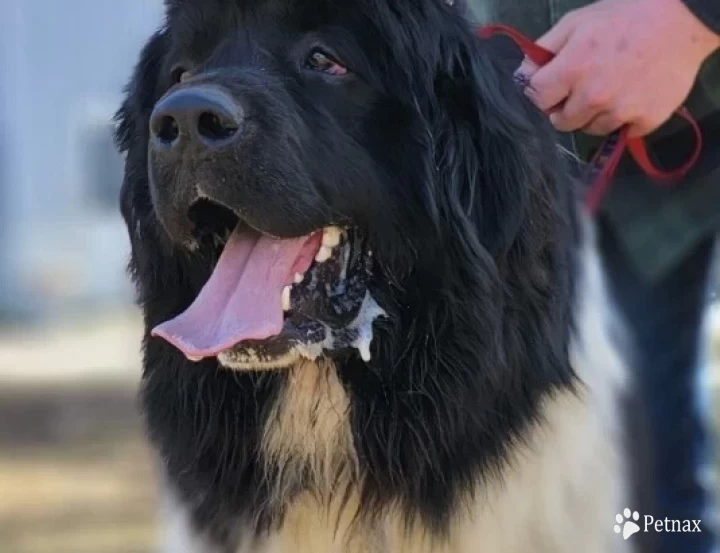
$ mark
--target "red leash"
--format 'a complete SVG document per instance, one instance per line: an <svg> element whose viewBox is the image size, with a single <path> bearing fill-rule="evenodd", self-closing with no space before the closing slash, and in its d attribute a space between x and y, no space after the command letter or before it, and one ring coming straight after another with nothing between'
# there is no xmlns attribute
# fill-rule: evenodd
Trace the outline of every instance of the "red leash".
<svg viewBox="0 0 720 553"><path fill-rule="evenodd" d="M672 184L684 177L697 161L702 149L702 135L699 125L685 108L681 107L674 113L690 124L696 139L695 149L689 159L678 168L666 171L655 166L650 159L645 141L642 137L628 137L628 127L622 128L606 138L590 162L589 188L585 200L586 209L593 215L609 189L616 169L626 149L638 165L646 174L660 185ZM489 25L478 29L478 35L482 38L488 38L497 34L504 34L513 40L520 48L527 58L539 66L545 65L553 59L555 54L538 45L514 29L503 25Z"/></svg>

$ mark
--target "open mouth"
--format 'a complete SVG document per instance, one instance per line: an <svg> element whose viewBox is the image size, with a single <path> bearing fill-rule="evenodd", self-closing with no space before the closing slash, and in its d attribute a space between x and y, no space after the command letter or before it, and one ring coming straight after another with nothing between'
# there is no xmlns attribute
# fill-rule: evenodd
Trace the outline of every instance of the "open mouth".
<svg viewBox="0 0 720 553"><path fill-rule="evenodd" d="M228 209L203 199L191 210L202 246L217 248L219 256L211 276L187 311L153 329L152 334L168 341L192 361L199 361L207 357L217 357L222 365L235 369L267 369L287 367L304 358L315 359L327 351L355 347L368 361L373 319L384 314L368 292L367 286L371 271L371 254L357 229L329 226L301 237L285 239L276 238L247 226Z"/></svg>

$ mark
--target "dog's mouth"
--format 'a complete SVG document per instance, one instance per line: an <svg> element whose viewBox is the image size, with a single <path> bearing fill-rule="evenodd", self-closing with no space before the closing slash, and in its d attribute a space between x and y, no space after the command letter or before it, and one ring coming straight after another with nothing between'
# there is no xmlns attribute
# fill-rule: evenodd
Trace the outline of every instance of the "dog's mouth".
<svg viewBox="0 0 720 553"><path fill-rule="evenodd" d="M216 357L222 365L234 369L271 369L291 366L303 357L313 359L328 351L356 347L364 359L369 360L373 320L383 313L368 292L372 255L359 230L328 225L305 236L285 239L277 238L249 227L229 210L203 200L193 208L201 247L214 247L219 255L211 276L189 308L175 318L161 324L151 331L153 335L164 339L176 347L190 360L199 361L207 357Z"/></svg>

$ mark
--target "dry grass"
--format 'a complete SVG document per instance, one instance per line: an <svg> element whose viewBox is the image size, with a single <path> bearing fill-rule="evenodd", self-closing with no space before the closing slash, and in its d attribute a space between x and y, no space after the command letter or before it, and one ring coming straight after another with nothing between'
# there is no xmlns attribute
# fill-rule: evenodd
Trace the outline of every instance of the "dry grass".
<svg viewBox="0 0 720 553"><path fill-rule="evenodd" d="M134 401L129 391L112 392L122 397L109 401L110 390L91 389L84 392L62 393L15 390L13 396L0 398L0 420L11 420L17 435L12 441L7 432L0 432L0 549L4 553L150 553L154 550L156 498L150 456L137 418L134 413ZM11 419L4 416L9 411L15 416Z"/></svg>

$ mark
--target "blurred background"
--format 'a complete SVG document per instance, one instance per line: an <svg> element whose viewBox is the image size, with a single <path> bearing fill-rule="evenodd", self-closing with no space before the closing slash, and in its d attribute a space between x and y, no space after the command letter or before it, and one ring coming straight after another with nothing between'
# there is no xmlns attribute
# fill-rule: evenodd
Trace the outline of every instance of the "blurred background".
<svg viewBox="0 0 720 553"><path fill-rule="evenodd" d="M7 0L0 3L0 169L0 553L149 553L155 550L155 487L152 468L134 401L139 377L140 318L132 304L133 292L124 271L129 248L117 205L123 163L112 142L112 118L142 43L162 21L162 0ZM720 303L708 300L708 327L712 347L701 383L714 423L720 427Z"/></svg>
<svg viewBox="0 0 720 553"><path fill-rule="evenodd" d="M9 0L0 2L0 236L0 553L148 553L155 550L155 483L134 400L139 376L140 318L132 303L133 291L125 273L129 248L117 201L122 175L122 159L113 146L113 116L142 44L162 22L162 0Z"/></svg>

